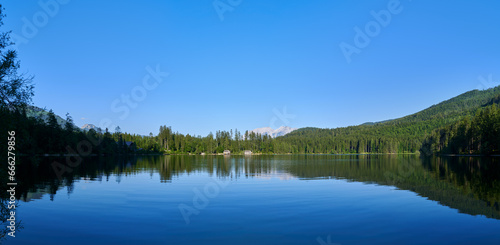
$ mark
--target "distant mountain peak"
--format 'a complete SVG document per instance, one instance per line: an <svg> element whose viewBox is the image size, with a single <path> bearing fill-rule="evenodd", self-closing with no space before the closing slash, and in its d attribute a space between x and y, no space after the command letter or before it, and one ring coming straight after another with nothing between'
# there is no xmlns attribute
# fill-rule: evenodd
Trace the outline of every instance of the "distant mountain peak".
<svg viewBox="0 0 500 245"><path fill-rule="evenodd" d="M277 129L273 129L270 127L266 127L254 129L249 132L251 132L257 133L255 134L267 135L273 138L280 137L278 136L283 136L295 130L297 130L297 128L293 128L286 126L282 126Z"/></svg>
<svg viewBox="0 0 500 245"><path fill-rule="evenodd" d="M97 130L97 127L95 125L91 124L86 124L82 126L81 129L85 131L92 129Z"/></svg>

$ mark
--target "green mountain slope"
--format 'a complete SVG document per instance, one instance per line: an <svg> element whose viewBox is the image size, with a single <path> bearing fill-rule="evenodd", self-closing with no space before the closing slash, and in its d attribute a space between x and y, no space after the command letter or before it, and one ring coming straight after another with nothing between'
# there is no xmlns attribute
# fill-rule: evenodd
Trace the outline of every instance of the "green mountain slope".
<svg viewBox="0 0 500 245"><path fill-rule="evenodd" d="M427 136L422 145L420 152L426 155L439 154L474 154L491 155L500 154L500 107L497 105L500 100L500 95L493 99L484 107L478 109L474 115L464 117L458 121L444 127L434 130L431 134Z"/></svg>
<svg viewBox="0 0 500 245"><path fill-rule="evenodd" d="M478 109L498 102L500 97L500 86L483 91L475 90L467 92L421 111L401 118L375 123L361 124L363 125L330 129L308 128L301 128L282 137L279 140L284 146L291 145L296 147L295 151L299 153L392 153L417 152L421 145L426 135L439 128L452 124L469 115L473 115Z"/></svg>

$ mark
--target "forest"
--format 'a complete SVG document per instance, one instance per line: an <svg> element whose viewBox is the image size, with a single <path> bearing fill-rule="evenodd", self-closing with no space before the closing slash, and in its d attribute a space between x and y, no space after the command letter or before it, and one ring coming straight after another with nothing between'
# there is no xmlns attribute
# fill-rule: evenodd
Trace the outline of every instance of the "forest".
<svg viewBox="0 0 500 245"><path fill-rule="evenodd" d="M12 111L6 106L0 107L0 115L2 119L2 128L15 130L17 135L17 147L20 153L30 155L53 154L70 154L82 151L97 155L148 154L152 153L159 154L219 154L226 150L230 150L232 154L240 154L249 149L254 153L273 154L309 154L313 153L334 154L365 153L415 153L420 152L426 155L439 154L499 154L499 146L500 110L498 104L500 100L500 88L496 87L485 91L471 91L412 115L398 119L377 123L333 129L303 128L283 136L275 138L247 131L243 133L237 130L217 131L204 137L175 132L169 126L160 126L158 134L145 136L121 132L119 126L111 133L109 129L99 130L82 130L74 125L71 117L67 113L64 125L58 122L53 112L49 110L47 119L29 117L24 106ZM134 147L130 147L126 142L134 142Z"/></svg>
<svg viewBox="0 0 500 245"><path fill-rule="evenodd" d="M498 103L500 102L500 86L483 91L473 90L414 114L401 118L387 121L333 129L302 128L280 137L274 138L247 131L243 133L237 130L217 131L204 137L175 132L168 126L160 126L157 135L150 134L146 136L122 132L118 126L112 133L109 129L97 130L82 130L74 125L71 115L67 114L64 123L60 123L53 112L49 111L46 118L30 116L28 105L9 106L5 101L0 108L1 124L2 129L15 130L17 137L17 149L20 153L28 155L84 153L98 155L148 154L217 154L229 149L232 154L239 154L248 149L254 153L273 154L310 154L314 153L333 154L368 153L422 153L426 155L439 154L499 154L499 141L500 115ZM2 149L6 149L6 142L0 142ZM133 142L135 146L131 147L127 143Z"/></svg>
<svg viewBox="0 0 500 245"><path fill-rule="evenodd" d="M426 138L434 132L439 129L453 124L464 118L471 117L478 113L478 109L494 105L499 103L500 87L497 87L482 91L476 90L470 91L411 115L401 118L381 122L341 128L329 129L307 128L300 129L293 132L278 140L287 143L297 150L292 153L335 153L339 154L352 153L415 153L420 152L423 143ZM499 148L498 144L492 148Z"/></svg>
<svg viewBox="0 0 500 245"><path fill-rule="evenodd" d="M479 109L474 116L467 116L460 120L452 124L433 131L424 141L420 150L426 155L439 154L478 154L489 155L500 154L500 107L493 103L492 105Z"/></svg>
<svg viewBox="0 0 500 245"><path fill-rule="evenodd" d="M256 153L284 154L289 153L295 154L314 153L339 154L358 153L413 153L422 152L426 154L443 153L467 153L454 146L463 138L455 138L449 142L443 139L438 141L445 145L453 143L453 147L449 146L446 151L435 150L427 151L423 143L438 132L469 118L480 117L482 123L471 122L475 125L475 144L476 150L467 151L470 153L493 154L498 152L499 146L498 142L490 139L497 139L499 118L489 114L494 111L500 101L500 86L486 90L473 90L438 104L416 113L402 118L376 123L333 129L305 128L299 129L281 137L273 138L266 135L260 135L250 132L241 133L237 129L228 131L217 131L215 135L211 133L205 137L179 134L166 126L160 126L158 135L154 137L150 134L150 140L141 139L138 146L150 150L160 150L166 153L221 153L225 150L229 150L234 153L240 153L245 150L250 150ZM139 136L127 135L127 140Z"/></svg>

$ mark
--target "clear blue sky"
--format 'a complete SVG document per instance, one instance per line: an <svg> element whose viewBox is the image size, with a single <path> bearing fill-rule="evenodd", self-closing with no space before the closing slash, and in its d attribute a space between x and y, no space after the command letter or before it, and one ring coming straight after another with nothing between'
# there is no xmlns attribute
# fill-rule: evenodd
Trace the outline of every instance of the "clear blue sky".
<svg viewBox="0 0 500 245"><path fill-rule="evenodd" d="M172 126L174 131L206 136L210 131L236 129L243 131L259 127L280 126L333 128L395 118L413 113L469 90L496 85L500 79L500 3L496 1L354 1L218 0L219 12L214 7L214 0L188 1L70 1L41 0L45 7L37 1L21 1L3 0L6 15L3 30L12 30L16 39L22 71L35 76L35 105L52 109L62 117L69 112L78 126L88 123L99 125L103 119L108 119L124 131L142 134L157 133L160 125ZM159 84L149 74L148 67L170 73ZM349 62L341 48L341 42L352 46L359 53L351 53ZM134 94L131 105L121 101L122 96ZM382 14L378 23L371 11ZM356 34L355 27L362 30L363 34ZM366 34L366 26L371 36L359 37ZM287 116L281 116L285 107Z"/></svg>

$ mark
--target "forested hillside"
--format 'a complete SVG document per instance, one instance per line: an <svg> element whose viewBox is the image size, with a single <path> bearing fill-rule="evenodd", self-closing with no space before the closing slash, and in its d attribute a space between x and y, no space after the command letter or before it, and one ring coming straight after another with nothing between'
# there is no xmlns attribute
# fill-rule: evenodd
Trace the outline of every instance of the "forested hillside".
<svg viewBox="0 0 500 245"><path fill-rule="evenodd" d="M22 110L13 111L5 107L0 112L3 118L4 128L14 130L18 136L18 149L24 154L68 153L68 146L75 150L81 142L99 142L92 145L91 154L122 154L155 152L176 154L183 153L221 153L225 150L229 150L233 153L240 153L247 149L257 153L334 153L338 154L353 153L415 153L421 151L426 154L445 153L470 153L493 154L498 153L498 140L499 116L497 104L500 100L500 87L482 91L474 90L438 104L420 112L401 118L387 121L334 129L302 128L281 137L273 138L247 131L243 133L237 130L221 131L203 137L175 132L169 127L161 126L158 135L144 136L120 132L119 128L110 133L109 129L82 131L74 127L69 114L63 126L51 111L46 113L46 118L29 116ZM125 146L127 141L135 143L133 148Z"/></svg>
<svg viewBox="0 0 500 245"><path fill-rule="evenodd" d="M277 140L286 145L292 145L296 152L303 153L412 153L419 150L424 139L436 129L449 125L458 121L467 116L473 116L478 109L498 102L500 94L500 86L482 91L476 90L470 91L411 115L402 118L376 123L340 128L331 129L303 128L295 131Z"/></svg>
<svg viewBox="0 0 500 245"><path fill-rule="evenodd" d="M487 155L496 154L500 154L500 107L497 106L500 96L493 100L491 105L478 109L474 116L467 116L452 124L433 131L424 141L421 150L421 152L427 155L438 154L483 154Z"/></svg>

